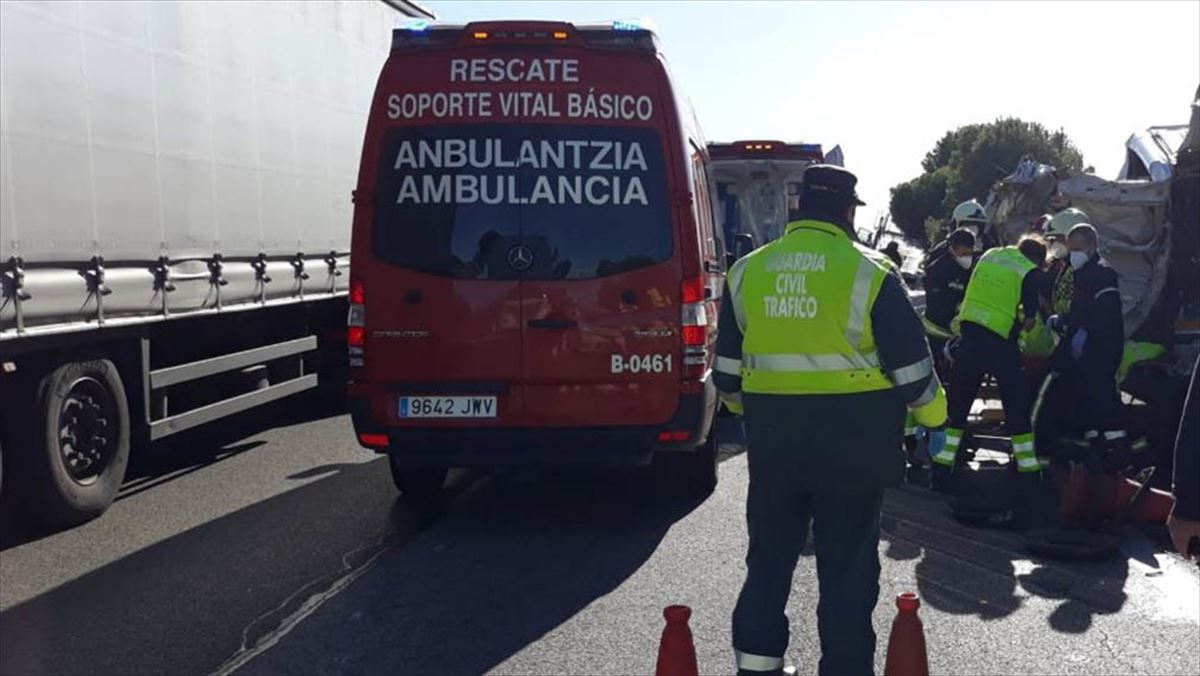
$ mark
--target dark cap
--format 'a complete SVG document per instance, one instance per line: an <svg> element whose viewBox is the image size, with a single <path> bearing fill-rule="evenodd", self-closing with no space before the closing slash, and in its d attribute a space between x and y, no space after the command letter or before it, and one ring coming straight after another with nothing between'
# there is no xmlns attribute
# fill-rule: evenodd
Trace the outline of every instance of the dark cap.
<svg viewBox="0 0 1200 676"><path fill-rule="evenodd" d="M857 177L852 173L840 167L822 164L810 166L805 172L803 179L803 191L802 200L806 196L816 199L829 200L856 204L860 206L866 205L858 196L856 192Z"/></svg>

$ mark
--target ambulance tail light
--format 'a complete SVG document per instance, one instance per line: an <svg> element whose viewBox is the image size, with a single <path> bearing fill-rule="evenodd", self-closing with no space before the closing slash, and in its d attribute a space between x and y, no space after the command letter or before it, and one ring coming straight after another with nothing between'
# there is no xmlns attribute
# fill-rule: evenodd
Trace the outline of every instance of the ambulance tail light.
<svg viewBox="0 0 1200 676"><path fill-rule="evenodd" d="M704 277L693 277L684 279L681 285L681 334L683 346L683 354L682 379L686 381L702 380L705 375L708 359L709 328L708 305L708 288Z"/></svg>
<svg viewBox="0 0 1200 676"><path fill-rule="evenodd" d="M675 443L687 441L691 436L691 432L686 430L666 430L660 432L658 436L658 441L661 443Z"/></svg>
<svg viewBox="0 0 1200 676"><path fill-rule="evenodd" d="M363 433L361 432L357 434L361 446L377 449L386 449L389 444L389 439L386 434L372 433Z"/></svg>
<svg viewBox="0 0 1200 676"><path fill-rule="evenodd" d="M352 279L350 284L349 305L347 320L347 339L349 362L350 367L361 367L365 365L365 288L361 280Z"/></svg>

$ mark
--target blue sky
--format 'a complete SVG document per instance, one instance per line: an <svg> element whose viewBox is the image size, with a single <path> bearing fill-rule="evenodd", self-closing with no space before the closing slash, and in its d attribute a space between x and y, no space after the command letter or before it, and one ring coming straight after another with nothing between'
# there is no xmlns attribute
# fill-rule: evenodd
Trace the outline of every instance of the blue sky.
<svg viewBox="0 0 1200 676"><path fill-rule="evenodd" d="M1200 81L1200 2L934 3L872 2L861 3L672 1L668 2L579 1L539 2L424 0L439 18L451 20L530 18L590 21L635 17L653 18L677 83L692 100L708 140L775 138L843 145L847 166L860 176L860 190L870 205L859 212L868 217L887 207L888 187L919 174L922 156L944 132L957 126L1012 115L1066 130L1101 176L1114 178L1124 159L1124 141L1131 132L1151 125L1187 123L1191 99Z"/></svg>

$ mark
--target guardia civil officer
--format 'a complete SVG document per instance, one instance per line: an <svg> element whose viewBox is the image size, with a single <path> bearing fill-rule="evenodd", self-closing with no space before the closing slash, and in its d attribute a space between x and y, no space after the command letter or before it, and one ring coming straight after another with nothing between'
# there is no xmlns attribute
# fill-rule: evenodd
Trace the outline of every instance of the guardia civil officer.
<svg viewBox="0 0 1200 676"><path fill-rule="evenodd" d="M820 597L817 613L822 656L819 669L822 674L872 674L876 640L871 617L878 598L880 513L885 487L901 484L905 468L901 445L906 408L927 428L940 428L946 420L946 398L934 369L923 326L890 259L856 242L853 225L858 200L854 174L834 166L816 165L805 171L797 213L782 237L734 263L728 275L720 318L715 380L729 408L744 413L748 439L749 475L747 576L733 616L733 640L739 674L780 673L789 636L786 608L795 567L812 523Z"/></svg>

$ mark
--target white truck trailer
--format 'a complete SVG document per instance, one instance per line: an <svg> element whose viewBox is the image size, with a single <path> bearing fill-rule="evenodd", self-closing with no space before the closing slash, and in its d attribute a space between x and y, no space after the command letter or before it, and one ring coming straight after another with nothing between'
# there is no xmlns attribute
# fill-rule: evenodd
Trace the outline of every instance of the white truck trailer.
<svg viewBox="0 0 1200 676"><path fill-rule="evenodd" d="M352 196L369 102L397 20L432 16L416 3L394 1L234 2L167 1L135 2L4 2L0 10L0 490L28 517L60 526L94 518L109 506L121 484L131 448L317 386L320 375L343 387L345 317Z"/></svg>

